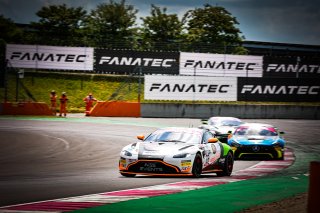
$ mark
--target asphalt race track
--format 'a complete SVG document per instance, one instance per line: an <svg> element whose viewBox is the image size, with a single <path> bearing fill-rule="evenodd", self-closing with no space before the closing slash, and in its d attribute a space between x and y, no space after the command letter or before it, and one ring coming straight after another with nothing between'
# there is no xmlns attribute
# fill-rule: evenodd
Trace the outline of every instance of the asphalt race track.
<svg viewBox="0 0 320 213"><path fill-rule="evenodd" d="M135 178L124 178L118 172L118 156L122 147L136 140L136 135L142 134L146 135L159 127L172 126L186 126L195 127L201 124L199 119L164 119L142 118L86 118L82 115L71 115L67 118L20 118L0 117L0 206L47 200L60 198L127 189L181 181L191 178L164 178L139 176ZM250 122L261 122L273 124L286 133L285 137L289 146L304 152L311 152L320 153L320 122L316 120L243 120ZM234 171L250 167L259 161L236 161ZM213 179L215 175L211 175Z"/></svg>

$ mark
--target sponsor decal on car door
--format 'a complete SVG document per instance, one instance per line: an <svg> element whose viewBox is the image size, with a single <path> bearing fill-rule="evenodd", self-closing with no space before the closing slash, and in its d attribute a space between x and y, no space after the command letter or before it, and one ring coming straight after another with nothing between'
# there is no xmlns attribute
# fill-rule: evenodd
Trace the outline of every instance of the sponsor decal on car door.
<svg viewBox="0 0 320 213"><path fill-rule="evenodd" d="M221 156L221 148L219 144L220 143L214 143L212 144L208 144L211 146L212 152L212 156L210 157L209 164L212 164L216 162Z"/></svg>

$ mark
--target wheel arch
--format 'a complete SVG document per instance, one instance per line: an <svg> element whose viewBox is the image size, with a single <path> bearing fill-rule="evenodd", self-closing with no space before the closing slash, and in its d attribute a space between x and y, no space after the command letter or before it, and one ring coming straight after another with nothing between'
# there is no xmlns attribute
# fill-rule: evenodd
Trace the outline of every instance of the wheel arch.
<svg viewBox="0 0 320 213"><path fill-rule="evenodd" d="M222 156L225 157L227 156L229 152L232 154L233 157L233 152L231 148L228 144L222 143L221 142L222 148L222 152L223 150Z"/></svg>

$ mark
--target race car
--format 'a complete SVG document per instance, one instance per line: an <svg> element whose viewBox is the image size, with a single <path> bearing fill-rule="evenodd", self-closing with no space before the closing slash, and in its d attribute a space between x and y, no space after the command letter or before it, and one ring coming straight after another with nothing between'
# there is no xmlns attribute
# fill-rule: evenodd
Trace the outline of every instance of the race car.
<svg viewBox="0 0 320 213"><path fill-rule="evenodd" d="M278 132L277 128L273 126L268 124L254 123L247 123L239 126L228 140L228 143L231 147L234 153L235 158L263 157L263 158L267 157L273 159L277 159L284 160L284 153L285 141L282 136L283 132Z"/></svg>
<svg viewBox="0 0 320 213"><path fill-rule="evenodd" d="M244 123L240 119L233 117L221 117L217 116L215 117L211 117L207 120L202 120L203 125L200 125L199 128L204 128L206 129L214 132L216 137L222 142L225 143L229 142L228 141L228 135L234 131L236 129L235 128Z"/></svg>
<svg viewBox="0 0 320 213"><path fill-rule="evenodd" d="M172 127L158 129L145 138L143 135L137 136L140 141L131 144L124 147L120 153L119 168L120 174L127 177L133 177L137 175L177 176L188 176L199 177L204 173L215 173L219 176L230 176L232 172L234 160L233 157L233 153L229 145L219 142L217 138L214 138L212 133L204 129L194 128Z"/></svg>

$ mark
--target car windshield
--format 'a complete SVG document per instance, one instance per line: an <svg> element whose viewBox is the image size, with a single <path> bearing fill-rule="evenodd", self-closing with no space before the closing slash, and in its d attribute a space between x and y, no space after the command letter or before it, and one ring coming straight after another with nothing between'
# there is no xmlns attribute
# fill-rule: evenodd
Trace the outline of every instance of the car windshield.
<svg viewBox="0 0 320 213"><path fill-rule="evenodd" d="M237 128L235 132L234 131L234 135L241 136L277 136L278 134L276 129L272 127L256 127L252 126L254 127L241 127Z"/></svg>
<svg viewBox="0 0 320 213"><path fill-rule="evenodd" d="M201 141L201 134L197 133L180 131L156 131L148 136L145 140L147 142L151 141L158 142L175 142L194 143L200 143Z"/></svg>
<svg viewBox="0 0 320 213"><path fill-rule="evenodd" d="M227 119L225 120L211 120L209 121L209 125L220 126L240 126L238 125L242 124L242 122L238 120L231 119Z"/></svg>

